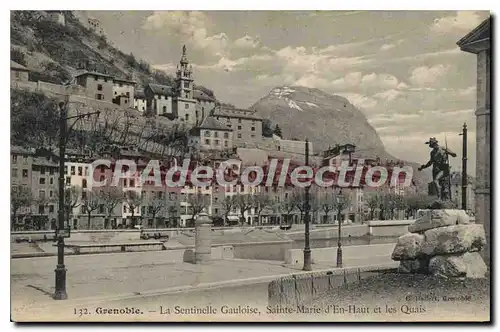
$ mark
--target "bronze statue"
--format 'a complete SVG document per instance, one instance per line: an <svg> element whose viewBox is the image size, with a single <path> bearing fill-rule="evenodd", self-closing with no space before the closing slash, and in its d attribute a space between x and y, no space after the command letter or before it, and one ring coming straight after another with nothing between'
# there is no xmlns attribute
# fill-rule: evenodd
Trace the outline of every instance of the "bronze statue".
<svg viewBox="0 0 500 332"><path fill-rule="evenodd" d="M429 194L432 195L434 191L441 200L447 200L451 199L448 186L449 186L450 169L448 160L448 156L456 157L456 154L447 148L443 148L439 146L436 138L432 137L424 144L428 144L432 149L430 153L430 160L425 164L420 166L418 169L420 171L432 165L433 167L432 171L433 181L431 184L434 186L434 190L429 190Z"/></svg>

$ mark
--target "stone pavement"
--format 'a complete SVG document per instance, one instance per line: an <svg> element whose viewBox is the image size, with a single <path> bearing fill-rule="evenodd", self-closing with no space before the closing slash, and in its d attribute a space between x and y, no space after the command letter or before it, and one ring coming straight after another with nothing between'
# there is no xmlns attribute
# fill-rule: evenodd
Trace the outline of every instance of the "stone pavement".
<svg viewBox="0 0 500 332"><path fill-rule="evenodd" d="M92 302L101 303L119 301L119 299L150 298L162 293L183 292L197 289L223 286L226 292L228 287L256 284L264 284L257 298L267 300L267 283L280 276L301 272L302 266L283 266L283 262L273 261L247 260L237 259L216 261L207 265L195 265L187 263L168 263L162 256L162 252L139 252L135 253L126 253L71 256L66 257L67 277L67 291L69 299L65 301L55 301L50 297L54 290L54 270L56 263L56 257L15 259L11 260L11 305L14 319L30 316L39 310L43 313L46 308L67 308ZM380 258L374 259L362 258L343 263L348 267L372 265L394 265L389 258ZM314 270L334 269L335 263L333 259L331 264L325 263L312 265Z"/></svg>

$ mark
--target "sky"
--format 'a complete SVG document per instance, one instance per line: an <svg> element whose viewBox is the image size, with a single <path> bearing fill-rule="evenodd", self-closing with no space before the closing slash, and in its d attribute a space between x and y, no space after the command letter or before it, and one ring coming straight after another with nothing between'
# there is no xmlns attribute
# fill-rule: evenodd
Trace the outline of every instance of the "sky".
<svg viewBox="0 0 500 332"><path fill-rule="evenodd" d="M470 175L475 172L475 146L476 56L460 51L455 42L488 17L489 12L459 11L209 11L93 11L86 14L100 20L110 41L123 51L147 61L155 67L172 74L180 58L182 45L186 44L188 60L193 64L195 82L213 90L219 100L241 107L249 107L277 86L303 86L316 88L345 97L362 111L380 136L388 152L399 158L424 164L429 159L429 149L424 143L430 137L436 137L443 147L446 139L448 147L459 155L450 162L457 171L461 168L462 138L458 134L466 121L468 128L468 167Z"/></svg>

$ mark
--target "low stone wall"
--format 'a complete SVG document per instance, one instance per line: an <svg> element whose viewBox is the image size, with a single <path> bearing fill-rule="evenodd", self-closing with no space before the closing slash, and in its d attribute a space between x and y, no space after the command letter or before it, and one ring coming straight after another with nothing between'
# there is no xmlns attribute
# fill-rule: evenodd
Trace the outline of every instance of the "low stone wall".
<svg viewBox="0 0 500 332"><path fill-rule="evenodd" d="M116 252L132 252L155 251L160 251L164 249L162 242L140 242L138 243L122 243L100 244L76 245L67 245L65 246L71 249L77 254L107 253Z"/></svg>
<svg viewBox="0 0 500 332"><path fill-rule="evenodd" d="M112 242L135 241L140 240L140 230L80 230L78 231L72 231L70 237L66 241L67 243L76 242L84 242L105 243ZM44 239L44 235L49 238L53 237L56 231L23 231L21 232L11 232L11 242L15 242L16 239L31 239L31 241L41 241Z"/></svg>
<svg viewBox="0 0 500 332"><path fill-rule="evenodd" d="M320 239L338 238L338 227L331 225L328 227L324 226L317 229L314 228L310 230L310 240ZM341 233L343 238L352 237L360 237L365 236L368 232L368 225L342 225L341 229ZM294 240L304 240L304 231L302 230L300 231L295 231L284 233L289 237Z"/></svg>
<svg viewBox="0 0 500 332"><path fill-rule="evenodd" d="M389 270L395 270L395 264L391 263L375 268L371 267L361 268L350 268L321 272L312 272L293 275L275 280L269 283L268 288L268 305L279 308L295 308L310 301L316 297L324 293L345 285L356 282L368 277L383 273Z"/></svg>
<svg viewBox="0 0 500 332"><path fill-rule="evenodd" d="M234 251L232 246L217 246L211 248L211 260L217 260L234 259ZM176 262L180 260L178 256L181 251L182 253L182 257L181 262L195 263L195 249L188 249L183 251L177 250L173 251L170 253L168 253Z"/></svg>
<svg viewBox="0 0 500 332"><path fill-rule="evenodd" d="M350 246L342 247L342 255L344 262L353 259L357 259L365 257L382 256L386 256L390 258L395 246L395 242L394 244L378 244L368 245ZM311 249L311 255L312 263L319 262L330 262L336 260L337 251L338 247L330 247L324 248ZM286 251L284 260L286 264L296 265L297 264L303 264L303 249L291 249Z"/></svg>
<svg viewBox="0 0 500 332"><path fill-rule="evenodd" d="M270 260L274 260L283 261L288 250L291 250L293 241L268 241L266 242L258 242L236 243L231 244L234 249L234 257L241 259Z"/></svg>
<svg viewBox="0 0 500 332"><path fill-rule="evenodd" d="M408 227L413 224L416 220L385 220L381 221L367 221L368 230L368 234L372 236L388 237L389 236L400 236L408 233Z"/></svg>

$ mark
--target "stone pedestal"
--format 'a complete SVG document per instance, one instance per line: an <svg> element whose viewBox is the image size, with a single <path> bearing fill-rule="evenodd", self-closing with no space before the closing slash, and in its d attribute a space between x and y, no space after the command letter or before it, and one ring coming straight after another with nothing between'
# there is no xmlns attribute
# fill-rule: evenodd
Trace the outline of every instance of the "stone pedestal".
<svg viewBox="0 0 500 332"><path fill-rule="evenodd" d="M480 225L470 223L470 217L462 210L446 209L422 210L422 214L413 224L408 227L409 233L404 235L399 238L392 254L392 259L400 262L399 271L403 273L428 273L448 277L458 277L481 278L486 274L486 266L478 253L486 244L484 228Z"/></svg>
<svg viewBox="0 0 500 332"><path fill-rule="evenodd" d="M211 262L211 234L211 228L212 224L211 220L206 213L201 213L195 222L195 261L194 259L195 264L205 264Z"/></svg>

